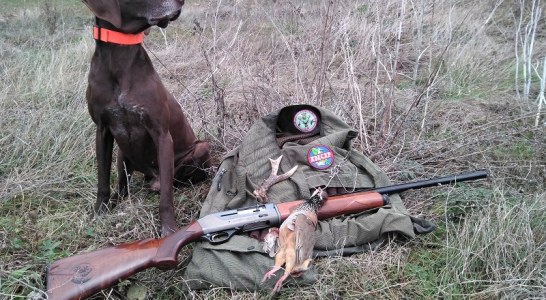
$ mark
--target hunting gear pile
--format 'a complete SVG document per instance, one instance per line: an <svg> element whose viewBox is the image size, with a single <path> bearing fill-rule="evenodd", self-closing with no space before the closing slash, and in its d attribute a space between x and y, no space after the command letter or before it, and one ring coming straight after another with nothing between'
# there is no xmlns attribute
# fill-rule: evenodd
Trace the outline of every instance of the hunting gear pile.
<svg viewBox="0 0 546 300"><path fill-rule="evenodd" d="M350 193L390 185L385 173L365 156L351 148L351 142L358 134L330 110L308 105L295 105L283 108L259 119L250 129L240 145L225 155L214 178L200 213L201 217L212 213L264 203L279 203L301 199L311 199L313 192L320 188L330 196ZM268 229L248 235L234 235L226 243L214 244L205 242L197 243L184 277L190 289L207 289L214 286L245 290L256 290L265 287L274 287L278 291L284 281L268 280L268 274L279 265L286 262L285 268L289 269L288 258L277 258L276 264L268 253L272 247L264 247L264 242L271 244L272 235ZM316 229L312 238L307 227L305 237L315 240L304 243L304 248L313 243L312 256L347 255L377 248L390 238L409 239L420 233L428 233L435 227L429 222L409 215L398 195L390 195L390 205L379 208L316 222ZM286 282L297 280L298 284L310 284L316 281L316 269L312 266L305 265L306 273L296 272L300 277L288 276ZM307 255L294 261L290 264L304 266ZM279 238L285 243L297 235L290 232L289 237ZM282 180L271 181L271 175L281 174ZM293 245L278 248L294 253ZM282 227L278 233L282 236Z"/></svg>

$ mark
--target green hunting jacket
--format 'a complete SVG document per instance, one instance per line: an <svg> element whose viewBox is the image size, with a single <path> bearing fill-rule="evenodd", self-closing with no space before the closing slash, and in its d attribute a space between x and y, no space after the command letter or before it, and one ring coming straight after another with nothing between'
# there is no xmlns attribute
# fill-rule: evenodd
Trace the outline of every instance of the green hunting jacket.
<svg viewBox="0 0 546 300"><path fill-rule="evenodd" d="M391 184L385 173L365 156L351 148L351 142L358 134L330 110L307 105L296 105L287 107L262 117L250 129L239 146L225 155L222 161L200 212L201 216L216 212L255 205L256 201L253 192L271 173L270 159L283 155L279 170L279 175L298 165L296 173L288 179L272 186L267 193L267 203L278 203L307 198L316 187L334 188L341 193L349 193L357 190L370 189ZM318 256L345 255L362 252L378 247L389 238L413 238L416 233L428 233L434 228L431 223L410 216L398 195L390 195L390 205L380 208L320 221L317 227L314 253ZM232 236L228 242L218 245L202 242L195 244L191 260L186 269L185 277L188 288L203 289L214 287L228 287L241 290L255 290L265 287L259 282L275 261L263 252L261 242L244 234ZM312 130L299 128L295 116L303 111L309 112L317 121ZM333 159L320 166L312 164L313 151L318 148L328 150ZM316 279L316 270L312 268L296 279L298 284L313 283ZM271 286L275 279L264 286ZM297 136L308 134L302 138Z"/></svg>

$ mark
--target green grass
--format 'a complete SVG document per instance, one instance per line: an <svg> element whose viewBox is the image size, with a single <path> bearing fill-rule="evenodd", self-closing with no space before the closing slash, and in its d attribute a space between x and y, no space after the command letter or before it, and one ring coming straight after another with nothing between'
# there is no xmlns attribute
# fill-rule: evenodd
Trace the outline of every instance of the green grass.
<svg viewBox="0 0 546 300"><path fill-rule="evenodd" d="M493 155L498 158L502 160L511 159L519 161L527 161L531 160L536 157L536 153L537 154L532 141L517 141L511 144L507 147L503 145L504 146L499 146L493 151Z"/></svg>
<svg viewBox="0 0 546 300"><path fill-rule="evenodd" d="M544 284L543 271L545 261L543 248L546 242L542 233L546 229L544 203L544 194L537 198L521 197L511 200L497 192L477 199L483 200L479 208L466 214L455 223L438 220L438 229L433 233L418 239L412 249L403 271L399 276L406 280L416 280L406 292L426 299L448 298L457 299L466 295L478 294L484 297L518 297L525 298L541 291L540 285ZM533 270L530 274L529 269Z"/></svg>

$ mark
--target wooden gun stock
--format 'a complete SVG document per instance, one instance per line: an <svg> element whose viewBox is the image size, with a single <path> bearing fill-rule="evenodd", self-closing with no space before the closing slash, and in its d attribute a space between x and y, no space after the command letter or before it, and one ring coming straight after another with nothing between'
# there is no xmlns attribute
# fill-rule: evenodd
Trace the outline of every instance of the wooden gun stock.
<svg viewBox="0 0 546 300"><path fill-rule="evenodd" d="M202 237L202 231L200 225L195 221L167 237L159 239L148 239L107 248L58 260L48 267L47 274L47 287L48 299L54 300L59 299L78 299L87 297L115 284L120 280L127 278L142 270L153 267L164 269L173 268L177 266L177 255L183 246Z"/></svg>

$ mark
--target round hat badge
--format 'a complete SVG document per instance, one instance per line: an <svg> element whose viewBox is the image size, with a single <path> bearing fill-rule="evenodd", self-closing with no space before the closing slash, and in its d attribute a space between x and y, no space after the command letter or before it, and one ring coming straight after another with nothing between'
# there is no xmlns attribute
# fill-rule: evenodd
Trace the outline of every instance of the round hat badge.
<svg viewBox="0 0 546 300"><path fill-rule="evenodd" d="M302 132L309 132L313 131L316 127L318 123L318 119L316 114L310 110L305 109L300 111L299 111L295 114L294 119L294 124L297 129Z"/></svg>
<svg viewBox="0 0 546 300"><path fill-rule="evenodd" d="M324 145L315 145L308 151L307 158L308 162L313 168L317 169L322 170L326 169L332 165L334 161L334 154L332 150L328 147Z"/></svg>

